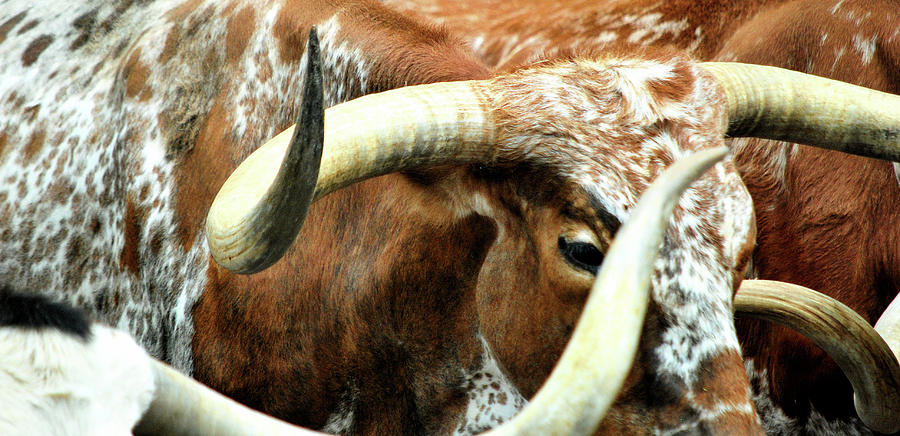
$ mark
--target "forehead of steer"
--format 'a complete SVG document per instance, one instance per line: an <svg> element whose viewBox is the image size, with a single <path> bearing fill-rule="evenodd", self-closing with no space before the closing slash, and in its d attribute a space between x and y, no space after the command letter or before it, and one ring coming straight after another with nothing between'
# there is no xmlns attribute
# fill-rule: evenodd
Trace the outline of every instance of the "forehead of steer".
<svg viewBox="0 0 900 436"><path fill-rule="evenodd" d="M576 191L585 192L594 208L602 208L623 223L643 191L672 163L703 148L724 145L725 127L724 98L714 80L690 60L664 51L639 57L611 55L593 60L562 60L547 63L494 79L487 91L502 129L498 160L521 161L523 155L557 170ZM709 170L682 195L669 224L652 280L652 306L641 342L647 351L635 364L665 383L654 385L689 399L696 419L710 419L730 411L752 416L745 380L735 380L736 391L713 399L703 396L707 385L722 379L709 375L711 367L729 366L728 377L743 377L731 308L733 292L752 249L755 229L751 200L730 158Z"/></svg>

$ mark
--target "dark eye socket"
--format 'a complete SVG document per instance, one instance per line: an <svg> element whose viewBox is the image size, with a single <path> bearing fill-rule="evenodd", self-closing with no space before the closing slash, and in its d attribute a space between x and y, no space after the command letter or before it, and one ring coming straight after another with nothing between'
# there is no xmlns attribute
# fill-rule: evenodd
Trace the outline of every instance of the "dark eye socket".
<svg viewBox="0 0 900 436"><path fill-rule="evenodd" d="M586 242L570 241L563 237L559 237L558 242L559 250L569 263L576 267L592 273L596 275L604 257L603 253L594 245Z"/></svg>

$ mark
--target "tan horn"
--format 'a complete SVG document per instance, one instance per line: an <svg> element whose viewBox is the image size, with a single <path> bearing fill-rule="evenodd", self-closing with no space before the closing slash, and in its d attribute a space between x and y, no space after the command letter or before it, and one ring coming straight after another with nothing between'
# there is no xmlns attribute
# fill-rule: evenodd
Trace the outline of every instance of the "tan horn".
<svg viewBox="0 0 900 436"><path fill-rule="evenodd" d="M321 433L297 427L248 408L220 394L158 361L152 360L155 374L155 388L154 397L148 409L133 430L136 435L155 435L184 436L205 434L227 436L250 435L284 435L305 436L324 435Z"/></svg>
<svg viewBox="0 0 900 436"><path fill-rule="evenodd" d="M550 434L589 435L593 433L616 397L632 365L642 330L649 297L651 276L667 225L679 197L689 184L728 153L726 146L701 151L672 165L646 190L627 221L618 232L602 264L581 317L565 350L549 378L527 406L513 420L488 433L492 435L545 435ZM622 334L612 334L609 326L613 326Z"/></svg>
<svg viewBox="0 0 900 436"><path fill-rule="evenodd" d="M729 116L729 136L747 136L796 142L868 157L900 162L900 109L900 96L886 93L838 81L770 66L720 62L708 62L700 65L714 76L726 92Z"/></svg>
<svg viewBox="0 0 900 436"><path fill-rule="evenodd" d="M734 304L736 315L762 319L786 326L804 335L829 354L843 371L853 387L856 410L863 423L877 432L890 433L900 431L900 366L892 351L875 329L854 311L838 301L808 288L783 282L760 280L744 280L736 296Z"/></svg>
<svg viewBox="0 0 900 436"><path fill-rule="evenodd" d="M278 260L292 243L303 220L310 203L333 191L362 180L388 173L446 163L473 163L489 161L493 158L494 126L474 82L455 82L416 86L365 96L322 111L322 82L317 49L310 48L307 57L309 65L300 122L303 132L297 132L291 127L261 146L236 169L221 188L208 212L207 237L211 253L219 264L232 271L249 274L263 269ZM316 141L324 142L317 179L311 167L318 164Z"/></svg>

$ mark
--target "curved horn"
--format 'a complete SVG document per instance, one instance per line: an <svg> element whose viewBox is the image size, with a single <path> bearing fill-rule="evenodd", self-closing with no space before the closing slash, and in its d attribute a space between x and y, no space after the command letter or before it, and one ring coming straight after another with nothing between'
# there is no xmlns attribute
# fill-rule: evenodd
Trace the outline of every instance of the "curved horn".
<svg viewBox="0 0 900 436"><path fill-rule="evenodd" d="M873 430L884 433L893 433L900 430L900 366L892 351L878 333L861 317L851 309L836 300L805 287L782 282L762 280L744 280L735 298L734 305L736 315L758 318L786 326L799 332L811 340L831 356L842 370L853 386L856 409L862 421Z"/></svg>
<svg viewBox="0 0 900 436"><path fill-rule="evenodd" d="M249 274L265 268L279 259L294 240L311 202L331 192L361 180L392 172L445 163L471 163L489 161L493 156L494 129L473 82L455 82L415 86L366 96L323 111L321 70L316 40L312 31L308 46L306 81L298 131L291 127L269 141L252 154L232 173L215 198L207 216L207 237L211 253L219 264L232 271Z"/></svg>
<svg viewBox="0 0 900 436"><path fill-rule="evenodd" d="M688 185L729 152L725 146L701 151L671 166L644 193L627 221L618 232L604 260L580 319L566 348L550 376L529 404L511 421L488 433L492 435L503 434L539 435L554 434L592 434L615 399L631 367L643 326L647 306L654 261L659 251L668 222L678 198ZM610 326L623 333L610 335Z"/></svg>
<svg viewBox="0 0 900 436"><path fill-rule="evenodd" d="M709 62L700 64L715 77L724 90L727 97L729 123L728 134L735 137L747 136L796 142L863 156L900 162L900 96L890 94L838 81L770 66L717 62Z"/></svg>
<svg viewBox="0 0 900 436"><path fill-rule="evenodd" d="M167 365L153 359L156 385L153 399L148 409L134 429L134 433L140 435L188 435L211 434L226 436L248 435L252 434L265 435L284 435L305 436L324 435L321 433L297 427L248 408L179 373Z"/></svg>
<svg viewBox="0 0 900 436"><path fill-rule="evenodd" d="M269 173L253 173L254 167L240 166L222 188L213 203L207 219L207 237L212 254L219 264L233 270L251 272L264 268L278 260L293 240L309 209L322 154L324 114L323 81L317 34L314 26L310 31L307 44L307 58L301 111L296 124L304 127L293 132L291 142L295 144L284 157L281 169L274 181L270 181L274 189L259 191L260 187L252 183L253 179ZM249 211L240 207L258 197L257 206ZM265 221L274 219L283 225L273 226ZM264 164L273 156L259 156L255 160L264 159ZM265 244L254 243L265 240Z"/></svg>

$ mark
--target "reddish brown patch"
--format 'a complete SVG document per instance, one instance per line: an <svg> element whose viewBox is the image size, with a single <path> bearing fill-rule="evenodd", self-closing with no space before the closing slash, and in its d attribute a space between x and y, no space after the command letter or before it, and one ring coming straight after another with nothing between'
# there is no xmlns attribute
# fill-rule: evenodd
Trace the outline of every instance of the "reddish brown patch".
<svg viewBox="0 0 900 436"><path fill-rule="evenodd" d="M274 26L273 32L278 46L280 56L284 62L299 62L305 50L306 41L311 23L317 22L333 13L332 8L317 15L312 8L300 7L295 4L288 4L280 10Z"/></svg>
<svg viewBox="0 0 900 436"><path fill-rule="evenodd" d="M718 416L713 420L705 422L704 428L708 432L705 434L720 435L759 435L764 434L755 415L746 413L726 413Z"/></svg>
<svg viewBox="0 0 900 436"><path fill-rule="evenodd" d="M0 156L4 156L7 152L6 148L8 144L8 136L6 132L2 131L0 131Z"/></svg>
<svg viewBox="0 0 900 436"><path fill-rule="evenodd" d="M24 152L25 159L28 161L32 160L44 146L46 137L46 132L42 129L36 129L32 134L28 142L25 147Z"/></svg>
<svg viewBox="0 0 900 436"><path fill-rule="evenodd" d="M454 223L444 208L422 206L429 198L400 175L389 175L343 189L314 204L310 221L287 256L264 272L247 276L235 275L210 264L206 289L193 312L197 330L192 342L196 357L195 376L211 386L274 415L311 427L322 427L345 389L352 386L358 399L354 428L361 434L451 433L457 415L466 406L461 369L477 366L480 344L475 338L474 287L477 270L496 231L488 220L474 216ZM424 407L414 398L429 401ZM403 209L414 202L413 210Z"/></svg>
<svg viewBox="0 0 900 436"><path fill-rule="evenodd" d="M570 218L561 218L559 211L564 203L576 222L591 222L595 216L587 200L579 196L564 198L554 195L562 191L549 182L546 192L531 193L527 200L522 200L514 182L510 181L491 190L489 197L499 199L499 203L510 210L510 218L503 224L509 234L522 236L500 239L491 251L481 271L478 291L481 328L515 385L526 398L533 395L549 374L563 350L580 314L590 286L590 279L579 279L568 273L568 266L551 261L559 258L558 231L565 228ZM547 175L539 176L531 174L517 173L524 180L552 180ZM595 230L602 244L608 241L601 239L610 233L599 223ZM555 232L549 239L545 232ZM518 313L514 318L508 313Z"/></svg>
<svg viewBox="0 0 900 436"><path fill-rule="evenodd" d="M167 15L171 22L176 23L182 22L201 5L204 3L204 0L188 0L169 11Z"/></svg>
<svg viewBox="0 0 900 436"><path fill-rule="evenodd" d="M7 103L11 104L14 109L18 108L22 104L22 100L18 93L14 91L12 91L8 96L6 102L7 100Z"/></svg>
<svg viewBox="0 0 900 436"><path fill-rule="evenodd" d="M101 69L102 69L105 64L106 63L102 60L93 66L92 75L97 75Z"/></svg>
<svg viewBox="0 0 900 436"><path fill-rule="evenodd" d="M58 179L53 183L51 184L46 194L47 200L60 204L64 204L71 198L74 186L62 179Z"/></svg>
<svg viewBox="0 0 900 436"><path fill-rule="evenodd" d="M178 189L175 194L176 208L179 218L179 238L186 250L190 248L205 219L207 211L218 189L233 169L238 158L232 155L237 147L230 140L231 125L229 121L228 111L224 106L223 99L217 99L210 110L205 123L197 136L190 153L186 154L176 171L176 176Z"/></svg>
<svg viewBox="0 0 900 436"><path fill-rule="evenodd" d="M34 122L36 119L41 107L40 104L35 104L24 109L24 113L29 121Z"/></svg>
<svg viewBox="0 0 900 436"><path fill-rule="evenodd" d="M129 197L126 204L126 208L124 220L124 230L125 242L119 257L119 267L126 269L136 276L140 275L139 265L140 261L138 252L141 235L142 227L147 212L136 206L132 198Z"/></svg>
<svg viewBox="0 0 900 436"><path fill-rule="evenodd" d="M27 12L22 12L8 19L1 24L0 25L0 43L2 43L6 38L8 34L27 14Z"/></svg>
<svg viewBox="0 0 900 436"><path fill-rule="evenodd" d="M264 59L258 60L258 65L259 69L258 78L261 84L267 84L273 73L273 68L271 63ZM261 58L264 56L260 55L259 57Z"/></svg>
<svg viewBox="0 0 900 436"><path fill-rule="evenodd" d="M227 25L226 42L226 59L228 63L235 64L242 56L255 29L255 21L256 17L255 10L249 6L242 9L232 16Z"/></svg>
<svg viewBox="0 0 900 436"><path fill-rule="evenodd" d="M138 200L141 202L145 202L149 197L150 190L150 186L146 184L141 187L139 194Z"/></svg>
<svg viewBox="0 0 900 436"><path fill-rule="evenodd" d="M82 260L88 255L85 251L87 249L87 245L81 236L76 234L68 240L65 249L65 256L67 268L65 273L66 275L65 281L72 283L77 283L85 277L88 267L88 263Z"/></svg>
<svg viewBox="0 0 900 436"><path fill-rule="evenodd" d="M673 71L672 79L668 80L656 80L647 82L647 87L653 97L653 100L659 102L678 102L683 101L693 90L692 88L695 82L691 69L691 64L685 61L677 63ZM672 59L678 59L674 55ZM662 52L661 55L666 52Z"/></svg>
<svg viewBox="0 0 900 436"><path fill-rule="evenodd" d="M149 66L140 61L141 49L136 49L126 63L123 73L126 78L126 96L133 98L140 94L140 101L147 101L152 95L152 90L146 85L150 74Z"/></svg>
<svg viewBox="0 0 900 436"><path fill-rule="evenodd" d="M55 38L51 35L46 35L46 34L38 37L30 43L24 52L21 58L24 66L29 66L35 62L40 55Z"/></svg>
<svg viewBox="0 0 900 436"><path fill-rule="evenodd" d="M49 242L54 247L60 246L65 243L69 232L67 226L62 226L57 233L50 237Z"/></svg>
<svg viewBox="0 0 900 436"><path fill-rule="evenodd" d="M167 63L177 52L185 33L190 34L191 21L188 17L193 13L203 4L203 0L188 0L177 7L172 9L167 15L172 25L168 34L159 58L160 63Z"/></svg>
<svg viewBox="0 0 900 436"><path fill-rule="evenodd" d="M753 265L760 278L801 284L840 300L873 324L900 288L900 270L898 266L900 233L891 230L900 225L898 211L900 195L890 163L801 146L789 156L783 178L769 170L782 144L771 141L752 140L734 157L754 201L759 237ZM888 42L899 18L896 5L886 1L844 1L836 14L831 12L832 4L811 0L791 2L758 15L736 30L719 53L727 59L800 70L893 93L900 91L900 78L897 74L900 56L898 41ZM774 401L791 417L807 418L811 404L828 419L854 417L851 387L833 360L811 342L787 328L744 318L736 323L746 357L753 358L758 370L767 370ZM852 44L854 36L879 38L871 63L864 65ZM850 11L871 17L856 23L846 17Z"/></svg>
<svg viewBox="0 0 900 436"><path fill-rule="evenodd" d="M707 410L714 410L722 404L739 405L749 403L747 378L742 358L737 352L727 352L716 356L702 364L702 369L698 371L699 377L694 387L696 405Z"/></svg>
<svg viewBox="0 0 900 436"><path fill-rule="evenodd" d="M179 42L181 38L181 27L175 22L167 34L165 43L158 59L161 64L167 63L176 53Z"/></svg>
<svg viewBox="0 0 900 436"><path fill-rule="evenodd" d="M22 26L17 33L17 34L21 35L37 26L40 22L39 20L31 20Z"/></svg>
<svg viewBox="0 0 900 436"><path fill-rule="evenodd" d="M341 40L356 41L357 47L371 59L372 67L367 92L377 92L408 85L459 80L484 79L490 77L491 73L481 62L476 60L460 39L452 35L445 28L425 25L408 16L392 10L361 2L340 11ZM348 71L344 77L354 77L353 71Z"/></svg>
<svg viewBox="0 0 900 436"><path fill-rule="evenodd" d="M60 176L65 169L65 165L68 160L68 153L60 153L56 158L55 169L54 176Z"/></svg>
<svg viewBox="0 0 900 436"><path fill-rule="evenodd" d="M95 216L91 217L90 226L91 234L93 235L97 235L102 229L102 223L99 217L95 215Z"/></svg>

